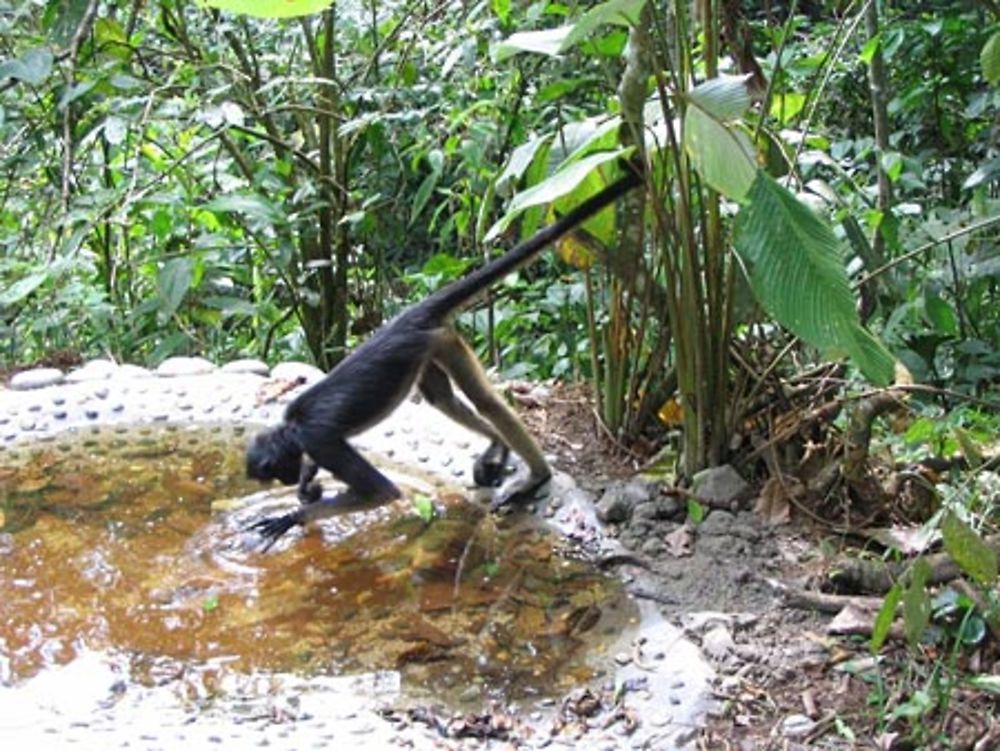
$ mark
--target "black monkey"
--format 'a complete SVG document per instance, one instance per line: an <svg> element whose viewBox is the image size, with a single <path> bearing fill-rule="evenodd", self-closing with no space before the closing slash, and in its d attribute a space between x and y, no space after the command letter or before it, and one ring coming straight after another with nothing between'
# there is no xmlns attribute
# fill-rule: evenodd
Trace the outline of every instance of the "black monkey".
<svg viewBox="0 0 1000 751"><path fill-rule="evenodd" d="M379 423L389 415L416 384L428 402L459 423L492 441L474 464L473 479L480 486L500 486L511 449L526 462L529 474L492 505L521 504L531 500L552 475L541 449L512 410L491 387L476 356L454 328L451 317L486 288L532 258L545 247L641 183L641 175L629 166L624 176L496 260L451 283L393 318L319 381L288 404L282 424L257 434L248 447L246 459L248 477L264 481L276 479L287 485L299 483L298 494L303 505L292 513L260 521L252 527L268 540L268 548L291 527L322 518L375 508L401 497L398 488L350 446L347 439ZM329 498L322 498L322 487L313 479L322 466L347 485L346 489ZM455 396L451 383L455 382L476 409L472 410Z"/></svg>

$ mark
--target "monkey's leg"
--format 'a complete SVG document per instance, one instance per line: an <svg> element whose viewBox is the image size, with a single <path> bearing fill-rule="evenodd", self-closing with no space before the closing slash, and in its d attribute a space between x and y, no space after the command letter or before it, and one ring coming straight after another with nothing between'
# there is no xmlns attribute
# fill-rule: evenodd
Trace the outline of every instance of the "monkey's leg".
<svg viewBox="0 0 1000 751"><path fill-rule="evenodd" d="M484 487L496 487L502 484L509 455L509 449L495 429L479 415L455 396L448 374L432 361L425 366L418 382L418 387L428 403L459 424L490 439L490 445L476 460L473 467L473 479L477 486Z"/></svg>
<svg viewBox="0 0 1000 751"><path fill-rule="evenodd" d="M539 446L514 412L493 389L475 354L460 336L452 330L447 336L440 337L435 348L434 358L447 372L483 418L491 424L499 435L503 444L519 455L527 464L529 471L528 477L514 485L509 492L494 501L493 508L509 504L522 505L535 499L539 490L551 479L551 470ZM486 455L493 451L492 445Z"/></svg>
<svg viewBox="0 0 1000 751"><path fill-rule="evenodd" d="M328 470L347 485L346 489L329 498L321 498L282 516L265 519L250 527L266 539L265 551L294 526L329 517L377 508L401 497L401 493L395 485L366 460L342 438L332 438L320 447L308 447L309 453L318 465Z"/></svg>

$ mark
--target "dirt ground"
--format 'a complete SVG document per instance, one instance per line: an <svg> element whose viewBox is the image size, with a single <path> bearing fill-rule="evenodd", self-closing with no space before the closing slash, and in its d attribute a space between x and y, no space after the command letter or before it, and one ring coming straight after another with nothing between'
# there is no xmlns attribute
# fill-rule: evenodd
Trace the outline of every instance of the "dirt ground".
<svg viewBox="0 0 1000 751"><path fill-rule="evenodd" d="M886 702L885 686L878 681L894 671L903 672L911 665L903 648L882 650L880 671L864 637L831 637L827 630L833 615L786 607L771 581L809 590L830 565L830 557L844 548L844 542L805 519L773 527L752 513L753 499L734 511L714 510L696 526L684 525L685 507L657 496L654 484L651 499L642 500L630 519L610 528L648 570L633 594L656 601L664 614L698 642L718 673L715 690L719 705L699 739L699 748L747 751L817 749L1000 748L1000 740L991 731L990 707L962 702L958 693L953 714L947 721L949 741L913 742L879 720L879 702ZM598 429L594 411L584 387L559 385L512 388L526 421L559 467L598 498L640 470L640 462L623 454Z"/></svg>

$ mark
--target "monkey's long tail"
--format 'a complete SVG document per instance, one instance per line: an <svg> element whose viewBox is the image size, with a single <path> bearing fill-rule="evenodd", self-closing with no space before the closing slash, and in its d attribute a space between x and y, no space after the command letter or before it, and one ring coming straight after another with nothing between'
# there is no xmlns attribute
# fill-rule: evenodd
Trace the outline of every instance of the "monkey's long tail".
<svg viewBox="0 0 1000 751"><path fill-rule="evenodd" d="M543 228L499 258L440 289L425 300L424 310L434 316L446 316L466 303L483 290L532 258L546 246L559 238L634 188L641 184L642 176L634 167L628 166L624 176L592 196L553 223Z"/></svg>

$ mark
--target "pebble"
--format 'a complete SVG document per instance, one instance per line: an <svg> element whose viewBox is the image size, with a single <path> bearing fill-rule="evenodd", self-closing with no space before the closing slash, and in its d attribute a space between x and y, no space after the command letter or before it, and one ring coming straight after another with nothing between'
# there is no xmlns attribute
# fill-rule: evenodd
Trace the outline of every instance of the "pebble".
<svg viewBox="0 0 1000 751"><path fill-rule="evenodd" d="M805 736L812 732L816 726L816 722L809 717L803 714L793 714L785 717L782 721L780 729L781 735L786 738L797 738Z"/></svg>
<svg viewBox="0 0 1000 751"><path fill-rule="evenodd" d="M716 626L707 632L702 639L702 650L710 657L717 660L724 658L734 649L735 643L729 629L723 626Z"/></svg>

